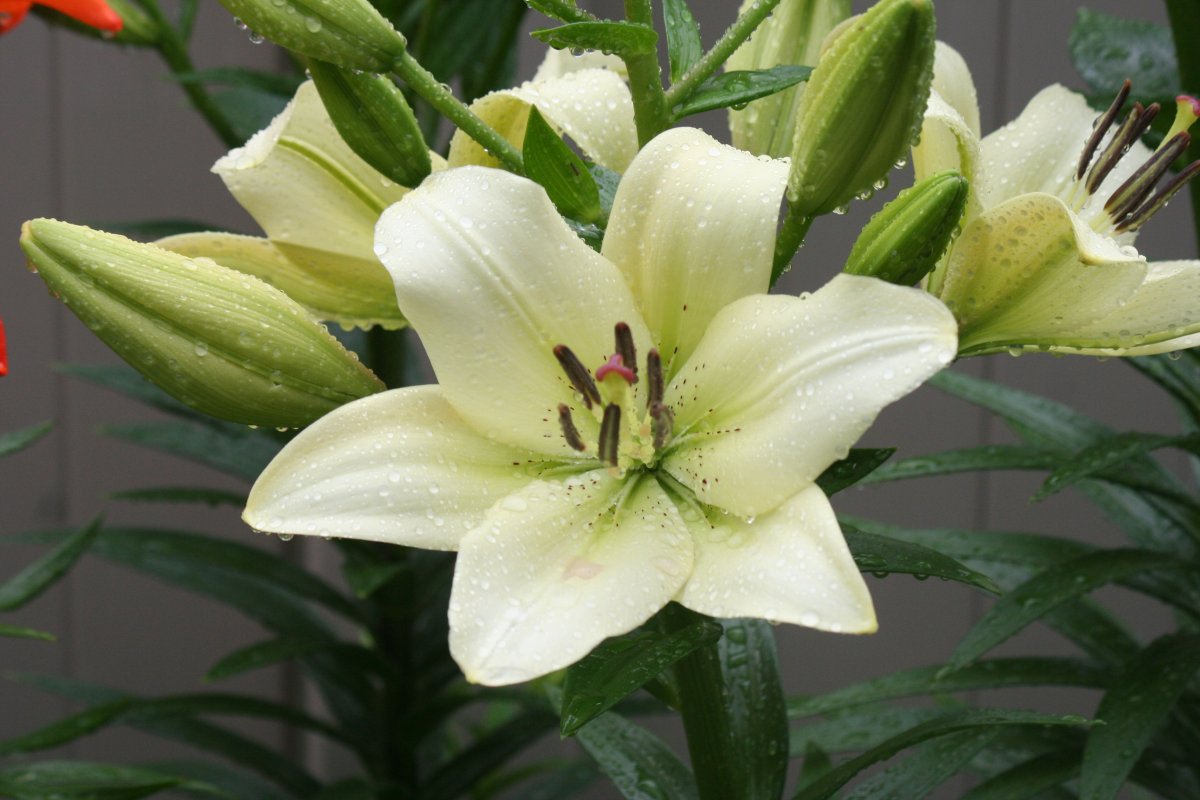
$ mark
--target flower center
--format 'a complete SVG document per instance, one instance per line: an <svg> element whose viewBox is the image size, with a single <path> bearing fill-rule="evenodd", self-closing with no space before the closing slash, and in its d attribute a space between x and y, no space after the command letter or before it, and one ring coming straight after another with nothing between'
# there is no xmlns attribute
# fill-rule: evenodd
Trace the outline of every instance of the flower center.
<svg viewBox="0 0 1200 800"><path fill-rule="evenodd" d="M1176 121L1155 152L1123 182L1104 202L1104 214L1093 220L1093 227L1103 233L1117 234L1135 231L1164 206L1200 169L1200 161L1193 162L1160 187L1159 182L1173 164L1188 148L1190 141L1188 130L1200 115L1200 100L1181 94L1177 99ZM1112 128L1130 93L1131 82L1127 79L1110 107L1098 117L1081 154L1067 201L1077 212L1084 207L1132 146L1148 129L1160 110L1159 104L1154 103L1147 107L1135 102L1127 117L1116 129L1104 149L1097 154L1101 142Z"/></svg>
<svg viewBox="0 0 1200 800"><path fill-rule="evenodd" d="M674 412L663 402L664 378L661 360L657 349L651 349L646 356L644 390L634 389L639 383L637 354L628 324L617 323L614 331L615 347L608 359L592 374L566 345L560 344L553 351L565 375L586 408L600 424L597 440L591 443L584 439L575 423L571 408L565 404L558 405L560 427L566 443L579 452L591 453L618 474L635 465L653 466L661 452L671 439Z"/></svg>

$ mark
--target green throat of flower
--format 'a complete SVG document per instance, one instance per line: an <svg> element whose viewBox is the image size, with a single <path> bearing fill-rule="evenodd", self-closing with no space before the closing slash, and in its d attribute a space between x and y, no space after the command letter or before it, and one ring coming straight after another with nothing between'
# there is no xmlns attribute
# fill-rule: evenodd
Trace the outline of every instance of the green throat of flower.
<svg viewBox="0 0 1200 800"><path fill-rule="evenodd" d="M1154 153L1123 182L1104 202L1105 215L1098 215L1091 224L1101 233L1116 234L1135 231L1166 205L1173 195L1200 171L1200 160L1191 163L1162 185L1158 185L1173 163L1187 151L1191 140L1188 130L1200 115L1200 100L1182 94L1178 98L1175 122ZM1104 149L1097 154L1101 142L1113 127L1130 93L1131 82L1127 79L1112 104L1096 121L1079 159L1073 181L1066 202L1077 212L1085 206L1133 145L1148 129L1160 110L1158 102L1145 107L1135 101L1126 119L1116 128Z"/></svg>
<svg viewBox="0 0 1200 800"><path fill-rule="evenodd" d="M600 426L597 441L587 442L577 429L570 406L563 404L558 405L559 424L565 441L576 451L591 454L618 474L640 466L653 468L672 439L674 411L663 402L664 378L661 357L655 348L646 354L644 391L634 390L640 379L637 356L629 326L621 321L614 329L615 346L613 354L594 373L584 366L570 348L561 344L554 348L554 354L569 382Z"/></svg>

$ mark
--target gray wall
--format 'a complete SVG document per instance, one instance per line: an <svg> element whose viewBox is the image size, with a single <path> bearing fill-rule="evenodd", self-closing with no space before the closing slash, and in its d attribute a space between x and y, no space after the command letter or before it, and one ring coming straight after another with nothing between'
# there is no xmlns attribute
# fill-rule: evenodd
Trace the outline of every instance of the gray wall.
<svg viewBox="0 0 1200 800"><path fill-rule="evenodd" d="M109 491L158 485L227 485L222 476L98 436L97 425L142 419L146 412L106 393L56 376L47 367L53 362L111 363L116 360L26 272L16 242L19 221L37 215L91 222L179 216L250 230L253 226L207 169L224 150L188 108L152 54L117 48L54 32L33 19L0 42L0 230L5 232L0 312L8 328L11 374L0 381L0 431L54 418L54 436L24 454L0 461L0 503L5 531L83 523L102 510L110 523L171 524L261 544L317 566L333 560L324 543L256 539L230 510L162 510L104 500ZM196 690L202 673L224 652L262 638L262 632L215 603L171 589L115 567L89 559L59 587L10 620L56 632L57 644L0 639L0 670L49 672L152 694ZM872 638L839 637L786 627L778 630L788 689L797 692L821 691L898 668L943 660L986 605L978 595L956 585L896 577L870 581L882 629ZM971 64L979 87L985 131L1013 117L1033 93L1053 80L1078 85L1065 46L1076 4L1030 0L943 0L938 5L940 37L957 47ZM1015 474L961 477L856 490L838 498L838 509L918 525L1046 531L1096 542L1116 542L1118 534L1082 500L1067 493L1035 507L1027 504L1038 476ZM1114 360L998 356L965 364L965 370L1050 395L1124 428L1174 430L1170 405L1130 369ZM922 390L887 411L864 442L900 446L904 455L1006 440L1006 435L986 416L931 390ZM819 223L788 280L788 289L815 288L837 271L862 220L878 203L859 203L848 216ZM236 63L268 67L277 57L268 45L253 46L215 3L203 3L198 39L200 67ZM0 683L0 737L24 731L62 715L68 707L19 685ZM1147 228L1139 247L1152 258L1194 257L1185 201L1179 200ZM125 731L88 739L68 749L70 757L139 760L178 752L168 745ZM696 0L708 42L731 20L737 3ZM1002 653L1064 652L1067 648L1050 633L1030 632L1004 645ZM270 671L230 686L289 699L296 689L285 676ZM1128 593L1109 595L1147 636L1165 624ZM1091 695L1020 696L1018 700L1088 713L1095 705ZM1162 20L1159 3L1091 2L1095 9ZM4 548L0 576L11 574L39 552ZM305 761L325 761L302 742L282 742ZM523 76L530 76L539 56L529 47L522 60ZM260 734L277 742L281 735L268 727Z"/></svg>

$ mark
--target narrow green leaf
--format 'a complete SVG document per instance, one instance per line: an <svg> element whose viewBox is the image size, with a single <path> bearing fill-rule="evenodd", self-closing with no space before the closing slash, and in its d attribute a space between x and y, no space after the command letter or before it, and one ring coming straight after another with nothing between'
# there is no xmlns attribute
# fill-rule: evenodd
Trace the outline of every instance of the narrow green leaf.
<svg viewBox="0 0 1200 800"><path fill-rule="evenodd" d="M831 465L816 479L817 485L827 496L831 496L861 481L878 469L895 453L896 448L853 448L847 456Z"/></svg>
<svg viewBox="0 0 1200 800"><path fill-rule="evenodd" d="M468 791L484 777L505 763L514 755L532 744L547 731L552 729L556 721L554 716L542 707L524 712L496 728L474 742L431 775L425 784L421 795L424 800L451 800Z"/></svg>
<svg viewBox="0 0 1200 800"><path fill-rule="evenodd" d="M103 221L91 226L107 232L120 234L137 240L150 242L171 236L189 233L210 232L219 232L227 230L222 226L201 221L179 218L164 218L129 221ZM96 369L120 369L112 368L96 367Z"/></svg>
<svg viewBox="0 0 1200 800"><path fill-rule="evenodd" d="M200 503L212 506L228 505L238 507L245 506L246 494L218 489L191 487L154 487L145 489L112 492L109 499L138 502L187 503Z"/></svg>
<svg viewBox="0 0 1200 800"><path fill-rule="evenodd" d="M985 446L947 451L903 459L885 465L862 480L863 485L900 480L931 477L983 470L1053 470L1062 460L1057 454L1021 445L989 445Z"/></svg>
<svg viewBox="0 0 1200 800"><path fill-rule="evenodd" d="M722 635L721 625L706 619L697 620L667 635L651 624L625 635L605 640L588 655L567 670L562 692L561 735L570 737L586 724L641 687L678 661L700 647L717 641Z"/></svg>
<svg viewBox="0 0 1200 800"><path fill-rule="evenodd" d="M1000 590L989 577L967 567L950 557L930 548L843 526L843 532L859 570L881 576L894 573L912 574L920 580L932 576L971 585L993 594L999 594Z"/></svg>
<svg viewBox="0 0 1200 800"><path fill-rule="evenodd" d="M1135 457L1145 455L1156 449L1167 446L1177 446L1195 452L1200 438L1189 436L1184 437L1132 432L1125 432L1106 438L1084 449L1065 462L1061 461L1032 499L1036 501L1042 500L1089 477L1103 476L1105 472Z"/></svg>
<svg viewBox="0 0 1200 800"><path fill-rule="evenodd" d="M252 774L215 762L183 761L157 761L146 765L150 769L176 778L213 787L232 800L287 800L288 796L272 784Z"/></svg>
<svg viewBox="0 0 1200 800"><path fill-rule="evenodd" d="M828 773L795 795L796 800L822 800L830 797L842 786L862 770L903 750L931 739L963 731L1011 725L1054 725L1083 726L1089 724L1087 720L1075 715L1053 715L1027 711L970 709L925 722L885 741L862 754L838 765Z"/></svg>
<svg viewBox="0 0 1200 800"><path fill-rule="evenodd" d="M1200 426L1200 381L1197 377L1197 365L1195 357L1189 350L1168 354L1122 359L1122 362L1138 370L1174 397L1186 418L1193 427Z"/></svg>
<svg viewBox="0 0 1200 800"><path fill-rule="evenodd" d="M234 426L219 428L176 422L140 423L102 427L101 431L107 435L145 447L163 451L210 467L248 481L254 481L279 451L281 445L255 430L247 427L239 430Z"/></svg>
<svg viewBox="0 0 1200 800"><path fill-rule="evenodd" d="M973 757L990 744L1000 732L994 729L963 731L940 737L922 745L908 758L867 779L846 796L844 800L917 800L925 797L967 765Z"/></svg>
<svg viewBox="0 0 1200 800"><path fill-rule="evenodd" d="M698 800L695 781L690 771L663 741L643 728L610 711L578 731L576 738L626 800Z"/></svg>
<svg viewBox="0 0 1200 800"><path fill-rule="evenodd" d="M0 623L0 637L19 638L47 641L56 641L56 637L50 633L28 628L16 626Z"/></svg>
<svg viewBox="0 0 1200 800"><path fill-rule="evenodd" d="M250 671L274 665L329 646L328 641L289 638L272 640L254 644L236 651L220 659L204 676L204 681L217 681Z"/></svg>
<svg viewBox="0 0 1200 800"><path fill-rule="evenodd" d="M1093 553L1052 566L999 599L959 644L946 667L947 672L963 667L1059 605L1109 583L1153 570L1167 570L1192 566L1172 555L1138 550L1111 550Z"/></svg>
<svg viewBox="0 0 1200 800"><path fill-rule="evenodd" d="M812 66L779 65L768 69L748 71L729 71L713 76L700 85L681 103L672 109L672 117L677 121L688 116L710 110L732 107L739 110L752 101L777 93L807 80L812 71Z"/></svg>
<svg viewBox="0 0 1200 800"><path fill-rule="evenodd" d="M578 8L574 0L526 0L526 4L532 9L548 17L564 22L572 23L596 21L596 17L584 10Z"/></svg>
<svg viewBox="0 0 1200 800"><path fill-rule="evenodd" d="M664 26L666 35L671 82L675 82L697 62L704 55L699 26L689 8L686 0L664 0L663 5Z"/></svg>
<svg viewBox="0 0 1200 800"><path fill-rule="evenodd" d="M1178 699L1200 667L1200 634L1173 634L1156 639L1136 658L1129 663L1125 673L1105 694L1096 713L1097 719L1105 723L1090 732L1083 756L1081 783L1081 794L1089 800L1107 800L1116 796L1129 773L1153 737L1171 713Z"/></svg>
<svg viewBox="0 0 1200 800"><path fill-rule="evenodd" d="M1080 769L1080 754L1074 750L1052 752L1037 756L989 778L963 795L962 800L1023 800L1023 798L1042 797L1042 793L1055 788L1075 777Z"/></svg>
<svg viewBox="0 0 1200 800"><path fill-rule="evenodd" d="M402 562L382 563L373 563L362 561L347 561L343 567L343 573L351 589L359 599L366 599L397 577L409 571L408 565Z"/></svg>
<svg viewBox="0 0 1200 800"><path fill-rule="evenodd" d="M594 765L586 761L579 761L567 765L525 787L520 794L521 800L569 800L581 796L600 776Z"/></svg>
<svg viewBox="0 0 1200 800"><path fill-rule="evenodd" d="M270 72L242 67L222 67L198 71L173 73L167 79L183 84L195 84L218 85L247 87L291 98L303 81L303 77L294 73L286 73Z"/></svg>
<svg viewBox="0 0 1200 800"><path fill-rule="evenodd" d="M1087 9L1078 9L1076 21L1068 39L1073 64L1093 92L1106 96L1106 103L1114 96L1126 78L1132 79L1137 97L1146 95L1172 97L1181 92L1175 47L1169 26L1094 12Z"/></svg>
<svg viewBox="0 0 1200 800"><path fill-rule="evenodd" d="M17 737L0 742L0 757L39 751L67 744L110 724L129 708L131 701L122 699L98 705Z"/></svg>
<svg viewBox="0 0 1200 800"><path fill-rule="evenodd" d="M52 422L48 421L37 425L20 429L0 435L0 457L8 456L25 449L48 434L54 426Z"/></svg>
<svg viewBox="0 0 1200 800"><path fill-rule="evenodd" d="M832 754L862 751L876 747L907 730L924 723L961 712L961 703L948 707L903 707L881 704L858 707L829 715L829 719L817 720L792 729L789 745L791 757L801 757L814 743L824 751Z"/></svg>
<svg viewBox="0 0 1200 800"><path fill-rule="evenodd" d="M1081 660L1060 658L1009 658L977 662L940 677L942 666L931 666L896 672L813 697L792 699L788 703L788 715L794 718L802 718L855 706L903 697L1028 686L1061 686L1099 688L1107 686L1113 672L1104 666Z"/></svg>
<svg viewBox="0 0 1200 800"><path fill-rule="evenodd" d="M598 222L602 216L598 187L584 163L546 122L538 110L531 106L523 146L523 157L527 176L544 187L552 202L563 215L586 223Z"/></svg>
<svg viewBox="0 0 1200 800"><path fill-rule="evenodd" d="M0 611L9 611L23 606L38 596L57 581L93 543L100 530L100 520L97 519L84 528L71 533L52 551L28 566L19 573L0 585Z"/></svg>
<svg viewBox="0 0 1200 800"><path fill-rule="evenodd" d="M48 761L0 768L0 796L31 800L136 800L184 784L182 780L144 768L82 762ZM204 784L187 785L188 790L206 793Z"/></svg>
<svg viewBox="0 0 1200 800"><path fill-rule="evenodd" d="M789 734L785 701L780 680L774 635L770 624L758 619L734 619L721 621L725 634L718 643L728 711L731 754L725 761L737 774L733 783L742 789L742 797L748 800L773 800L782 796L787 778L789 747Z"/></svg>
<svg viewBox="0 0 1200 800"><path fill-rule="evenodd" d="M626 58L654 54L658 37L652 26L623 21L583 21L569 23L556 28L533 30L531 35L554 49L591 49Z"/></svg>
<svg viewBox="0 0 1200 800"><path fill-rule="evenodd" d="M832 769L833 765L829 756L817 743L810 741L807 745L803 758L803 763L797 785L797 791L809 786Z"/></svg>
<svg viewBox="0 0 1200 800"><path fill-rule="evenodd" d="M148 381L133 369L125 366L113 366L57 364L53 367L57 372L89 382L130 398L177 417L198 421L206 421L209 419L167 394ZM226 423L215 423L222 426Z"/></svg>
<svg viewBox="0 0 1200 800"><path fill-rule="evenodd" d="M231 88L210 93L209 97L227 121L236 136L243 141L247 140L258 131L268 126L273 119L285 109L290 97L267 91L251 86L236 86Z"/></svg>

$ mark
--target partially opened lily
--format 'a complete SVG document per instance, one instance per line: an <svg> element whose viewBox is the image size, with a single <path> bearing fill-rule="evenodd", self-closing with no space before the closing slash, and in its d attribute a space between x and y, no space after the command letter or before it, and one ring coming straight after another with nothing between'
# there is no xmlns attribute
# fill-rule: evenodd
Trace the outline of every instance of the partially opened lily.
<svg viewBox="0 0 1200 800"><path fill-rule="evenodd" d="M85 25L101 30L115 33L120 31L123 25L122 18L103 0L0 0L0 35L19 25L34 5L40 5L66 15Z"/></svg>
<svg viewBox="0 0 1200 800"><path fill-rule="evenodd" d="M381 218L377 235L402 308L422 337L440 385L395 390L337 409L304 431L262 472L243 517L259 531L361 538L459 552L449 610L452 653L471 681L500 685L526 680L572 664L606 637L632 630L672 599L709 615L762 617L832 631L864 633L876 629L871 601L826 498L813 481L849 448L885 405L907 393L953 358L955 322L942 304L921 291L845 274L810 296L766 296L776 221L787 175L787 162L758 159L691 129L675 129L656 138L634 159L618 190L601 254L575 237L537 184L498 170L470 166L434 174Z"/></svg>
<svg viewBox="0 0 1200 800"><path fill-rule="evenodd" d="M927 281L927 288L949 306L960 323L960 355L1029 350L1125 356L1165 352L1200 345L1200 261L1147 262L1132 245L1139 229L1199 168L1194 164L1172 180L1164 177L1170 165L1188 146L1187 128L1196 118L1196 100L1180 97L1176 125L1154 154L1138 141L1158 108L1136 106L1122 124L1116 120L1125 92L1099 120L1082 96L1055 84L1036 95L1016 120L981 139L975 89L961 56L939 43L933 88L920 143L914 150L914 166L919 179L951 167L969 178L972 189L962 233Z"/></svg>

